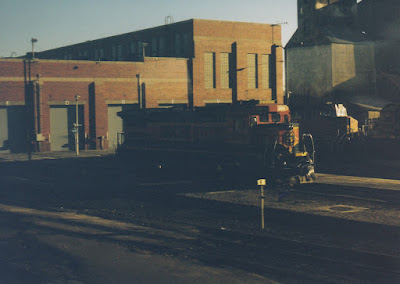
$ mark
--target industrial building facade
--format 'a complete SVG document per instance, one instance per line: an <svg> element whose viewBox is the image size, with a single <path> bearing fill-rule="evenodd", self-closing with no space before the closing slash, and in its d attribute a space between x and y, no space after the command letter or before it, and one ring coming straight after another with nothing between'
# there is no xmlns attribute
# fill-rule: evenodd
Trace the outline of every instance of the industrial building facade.
<svg viewBox="0 0 400 284"><path fill-rule="evenodd" d="M117 133L122 131L122 120L115 114L124 108L136 107L148 97L149 104L155 105L166 96L177 101L187 97L188 90L187 67L187 59L165 58L146 58L143 63L125 62L105 62L62 60L24 60L8 59L0 60L0 113L2 117L1 142L3 151L26 151L26 134L31 142L30 146L37 151L55 151L72 150L74 146L74 124L76 120L76 104L78 104L78 120L80 132L81 149L103 149L114 146L117 142Z"/></svg>
<svg viewBox="0 0 400 284"><path fill-rule="evenodd" d="M74 149L73 134L78 109L80 147L84 149L104 149L117 146L118 140L118 133L122 132L122 120L115 114L125 108L147 108L170 107L175 105L191 107L255 99L264 102L283 103L283 64L280 26L263 24L200 20L191 20L183 22L176 23L37 53L34 58L18 59L0 59L0 151L22 152L27 150L40 151L55 151L70 150Z"/></svg>
<svg viewBox="0 0 400 284"><path fill-rule="evenodd" d="M400 58L398 50L400 49L400 20L398 16L400 12L400 2L396 0L364 0L360 2L355 0L298 0L298 29L285 47L286 83L286 89L290 94L291 109L298 109L305 113L310 113L307 107L323 102L335 101L352 105L353 114L361 121L374 118L384 105L393 102L400 102Z"/></svg>

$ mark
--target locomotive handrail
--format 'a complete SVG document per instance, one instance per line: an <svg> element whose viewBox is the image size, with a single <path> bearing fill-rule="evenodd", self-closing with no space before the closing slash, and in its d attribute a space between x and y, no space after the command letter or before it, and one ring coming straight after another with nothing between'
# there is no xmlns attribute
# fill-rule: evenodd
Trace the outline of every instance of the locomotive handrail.
<svg viewBox="0 0 400 284"><path fill-rule="evenodd" d="M315 147L314 140L312 134L303 134L302 136L303 142L305 137L309 137L311 142L312 148L312 164L315 164ZM305 150L307 150L306 148Z"/></svg>

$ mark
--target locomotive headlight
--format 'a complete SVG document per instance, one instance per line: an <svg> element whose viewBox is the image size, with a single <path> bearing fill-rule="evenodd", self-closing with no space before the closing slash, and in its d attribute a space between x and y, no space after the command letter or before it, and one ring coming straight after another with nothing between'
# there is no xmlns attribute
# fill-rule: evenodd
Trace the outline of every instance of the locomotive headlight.
<svg viewBox="0 0 400 284"><path fill-rule="evenodd" d="M293 147L295 143L295 134L293 130L289 130L284 133L282 139L283 137L283 142L286 146Z"/></svg>
<svg viewBox="0 0 400 284"><path fill-rule="evenodd" d="M250 119L250 126L253 127L257 125L258 124L258 120L257 116L251 116Z"/></svg>

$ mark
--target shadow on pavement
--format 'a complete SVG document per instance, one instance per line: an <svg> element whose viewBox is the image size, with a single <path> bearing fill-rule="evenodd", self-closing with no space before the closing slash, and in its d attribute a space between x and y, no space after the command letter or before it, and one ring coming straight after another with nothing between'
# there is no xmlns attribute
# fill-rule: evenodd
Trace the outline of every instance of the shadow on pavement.
<svg viewBox="0 0 400 284"><path fill-rule="evenodd" d="M352 281L370 281L374 279L384 282L397 282L400 278L400 262L397 256L373 251L375 242L384 243L398 251L397 242L400 232L398 227L346 220L276 209L268 209L267 230L259 232L258 207L180 196L175 194L183 192L204 192L216 187L214 183L175 184L144 187L138 184L144 181L165 181L166 176L154 177L137 176L131 167L119 164L112 156L80 159L63 159L0 163L2 184L0 213L4 218L19 224L15 231L28 232L17 239L33 247L35 252L44 251L42 262L55 263L64 258L63 266L68 270L59 272L66 279L74 279L72 275L79 269L79 261L38 241L44 235L61 235L119 244L135 252L171 256L209 266L241 270L266 276L270 279L292 283L301 278L305 282ZM23 266L9 264L6 270L20 272ZM39 283L47 273L37 268L35 272ZM36 255L27 256L21 251L21 259L37 259ZM370 251L357 246L366 243L371 244ZM2 240L15 246L13 236ZM27 269L20 277L29 277L30 273ZM4 262L12 263L8 254Z"/></svg>

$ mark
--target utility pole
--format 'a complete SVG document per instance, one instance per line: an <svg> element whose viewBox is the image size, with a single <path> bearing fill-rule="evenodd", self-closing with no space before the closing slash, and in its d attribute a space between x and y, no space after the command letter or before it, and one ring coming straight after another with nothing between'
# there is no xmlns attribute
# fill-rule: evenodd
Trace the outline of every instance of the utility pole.
<svg viewBox="0 0 400 284"><path fill-rule="evenodd" d="M76 111L76 123L74 125L75 138L75 142L76 156L79 156L79 122L78 104L78 100L80 96L79 95L75 95Z"/></svg>

